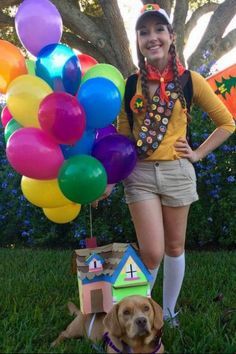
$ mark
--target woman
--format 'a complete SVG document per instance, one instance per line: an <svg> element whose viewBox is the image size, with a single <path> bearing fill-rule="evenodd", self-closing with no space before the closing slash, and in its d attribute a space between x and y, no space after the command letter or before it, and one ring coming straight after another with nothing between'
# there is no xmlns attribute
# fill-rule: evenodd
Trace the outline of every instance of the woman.
<svg viewBox="0 0 236 354"><path fill-rule="evenodd" d="M186 138L186 131L189 118L180 79L185 70L176 57L173 31L168 14L156 4L145 5L136 24L138 61L139 70L136 94L131 101L131 108L133 112L133 129L131 130L126 113L122 111L118 120L118 132L135 139L139 160L134 170L124 182L124 191L136 232L142 259L151 272L154 278L153 285L161 262L164 255L163 313L166 320L170 320L173 326L177 325L175 307L182 285L185 269L185 238L189 209L191 204L198 199L196 188L196 177L192 163L197 162L215 149L227 139L234 130L234 121L231 115L204 79L198 73L191 71L191 76L193 87L193 102L207 112L216 125L216 129L195 151L190 147ZM112 189L110 185L105 193L107 197Z"/></svg>

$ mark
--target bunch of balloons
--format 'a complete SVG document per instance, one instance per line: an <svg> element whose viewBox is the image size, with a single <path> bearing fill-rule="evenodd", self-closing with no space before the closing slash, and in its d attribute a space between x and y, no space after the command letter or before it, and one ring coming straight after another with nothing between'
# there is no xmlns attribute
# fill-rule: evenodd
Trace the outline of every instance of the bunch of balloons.
<svg viewBox="0 0 236 354"><path fill-rule="evenodd" d="M114 66L107 64L100 64L93 58L85 54L76 54L70 46L60 43L63 27L61 16L56 7L48 0L24 0L19 7L15 19L16 32L23 46L35 59L25 59L21 51L12 44L4 40L0 40L0 93L6 94L6 105L3 110L1 116L6 144L6 155L11 166L22 176L21 185L22 191L27 200L36 206L42 208L45 215L52 221L58 223L70 222L79 214L81 205L94 201L102 195L108 183L116 183L127 177L135 166L136 160L135 147L129 139L117 133L113 123L120 111L124 94L125 85L123 76Z"/></svg>

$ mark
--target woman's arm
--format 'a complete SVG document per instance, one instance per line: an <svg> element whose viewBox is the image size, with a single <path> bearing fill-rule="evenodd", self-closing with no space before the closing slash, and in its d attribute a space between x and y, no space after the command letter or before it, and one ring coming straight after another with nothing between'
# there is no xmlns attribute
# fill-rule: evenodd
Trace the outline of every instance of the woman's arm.
<svg viewBox="0 0 236 354"><path fill-rule="evenodd" d="M176 151L178 152L180 156L184 158L188 158L193 163L198 161L202 159L217 148L218 147L225 141L228 139L231 134L230 132L222 128L216 128L213 132L196 150L192 150L187 141L186 138L182 138L182 137L177 140L174 146Z"/></svg>
<svg viewBox="0 0 236 354"><path fill-rule="evenodd" d="M188 158L192 162L196 162L203 158L220 146L223 142L227 140L232 133L234 132L235 128L235 122L231 114L226 107L219 98L214 92L206 80L202 76L195 72L191 72L193 84L193 99L194 103L198 105L201 109L207 113L215 124L216 128L212 133L197 149L193 151L184 137L179 138L174 145L175 149L181 157Z"/></svg>
<svg viewBox="0 0 236 354"><path fill-rule="evenodd" d="M104 199L108 198L112 191L115 185L116 184L108 184L104 192L100 198L91 203L92 207L97 208L98 206L99 201L103 200Z"/></svg>

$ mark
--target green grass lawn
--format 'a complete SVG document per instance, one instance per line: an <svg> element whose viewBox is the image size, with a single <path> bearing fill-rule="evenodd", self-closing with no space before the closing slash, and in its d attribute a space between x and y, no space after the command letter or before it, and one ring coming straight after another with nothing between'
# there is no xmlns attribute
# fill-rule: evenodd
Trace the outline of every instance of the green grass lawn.
<svg viewBox="0 0 236 354"><path fill-rule="evenodd" d="M69 323L71 319L66 306L69 299L78 305L79 301L76 276L70 273L71 251L0 249L0 353L97 353L86 340L68 340L56 349L51 349L50 344ZM180 317L181 329L170 329L165 327L163 340L165 347L166 353L236 353L236 257L235 252L218 251L220 252L186 252L186 275L179 302L182 311ZM162 273L160 270L154 293L154 299L161 304L162 282Z"/></svg>

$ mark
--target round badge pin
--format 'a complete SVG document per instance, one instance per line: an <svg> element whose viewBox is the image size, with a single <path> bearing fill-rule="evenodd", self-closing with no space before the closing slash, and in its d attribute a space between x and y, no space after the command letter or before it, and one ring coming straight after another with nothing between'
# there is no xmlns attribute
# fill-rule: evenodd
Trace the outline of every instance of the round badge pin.
<svg viewBox="0 0 236 354"><path fill-rule="evenodd" d="M178 95L177 93L173 92L171 94L171 98L176 99L177 99Z"/></svg>
<svg viewBox="0 0 236 354"><path fill-rule="evenodd" d="M163 113L164 112L164 108L162 107L158 107L157 109L158 113Z"/></svg>
<svg viewBox="0 0 236 354"><path fill-rule="evenodd" d="M161 133L165 133L166 131L166 126L162 125L161 124L160 128L159 128Z"/></svg>
<svg viewBox="0 0 236 354"><path fill-rule="evenodd" d="M140 139L139 139L136 144L138 147L142 146L143 144L142 140Z"/></svg>
<svg viewBox="0 0 236 354"><path fill-rule="evenodd" d="M168 123L168 118L165 117L162 119L162 123L165 125L169 124Z"/></svg>
<svg viewBox="0 0 236 354"><path fill-rule="evenodd" d="M154 102L157 103L159 102L159 97L158 96L154 96L153 99Z"/></svg>
<svg viewBox="0 0 236 354"><path fill-rule="evenodd" d="M144 122L145 125L148 126L150 125L151 121L150 119L145 119Z"/></svg>
<svg viewBox="0 0 236 354"><path fill-rule="evenodd" d="M158 122L159 121L161 120L161 116L157 114L156 113L155 118Z"/></svg>

